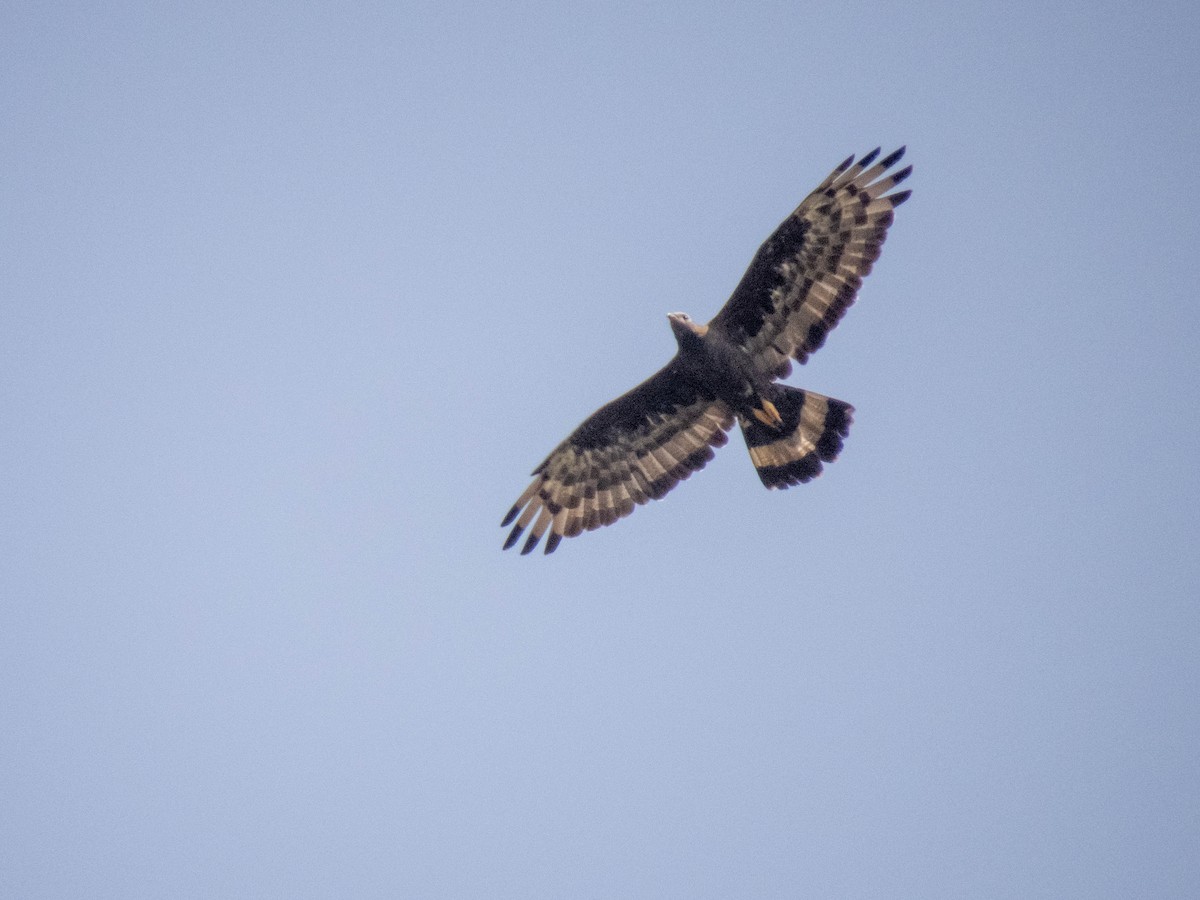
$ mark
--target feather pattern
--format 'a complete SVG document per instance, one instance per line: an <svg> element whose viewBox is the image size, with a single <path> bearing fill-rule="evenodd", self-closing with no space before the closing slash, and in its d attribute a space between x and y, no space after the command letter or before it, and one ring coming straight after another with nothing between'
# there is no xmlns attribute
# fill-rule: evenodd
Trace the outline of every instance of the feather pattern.
<svg viewBox="0 0 1200 900"><path fill-rule="evenodd" d="M878 148L854 163L852 156L839 165L764 242L726 305L708 325L721 330L750 354L763 373L780 379L791 372L791 358L802 363L817 349L854 301L863 280L879 256L896 208L909 197L910 191L886 193L911 175L912 166L886 174L904 155L904 146L874 165Z"/></svg>
<svg viewBox="0 0 1200 900"><path fill-rule="evenodd" d="M726 431L733 426L734 414L724 402L696 390L669 365L636 388L598 410L557 447L532 473L534 478L502 521L502 526L514 525L503 548L511 548L529 531L520 553L531 553L546 534L545 553L553 553L561 539L613 523L651 499L658 499L713 458L713 448L727 443Z"/></svg>

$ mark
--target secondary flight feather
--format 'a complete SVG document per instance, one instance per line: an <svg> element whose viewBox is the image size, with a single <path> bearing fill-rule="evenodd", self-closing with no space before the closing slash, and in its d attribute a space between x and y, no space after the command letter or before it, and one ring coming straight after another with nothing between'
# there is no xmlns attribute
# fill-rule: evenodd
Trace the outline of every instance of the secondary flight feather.
<svg viewBox="0 0 1200 900"><path fill-rule="evenodd" d="M910 190L888 193L911 174L912 166L891 171L905 153L903 146L876 163L878 148L857 161L848 157L797 208L762 245L727 303L708 324L696 323L685 312L668 315L679 349L667 365L641 384L594 412L533 471L534 479L501 522L513 526L503 548L510 549L529 531L520 553L529 554L546 535L545 553L552 553L563 539L616 522L650 499L658 499L713 458L713 449L727 443L727 431L738 422L761 482L768 488L785 488L811 480L841 452L854 409L845 402L776 382L790 374L793 360L803 364L843 316L880 253L897 207L909 198Z"/></svg>

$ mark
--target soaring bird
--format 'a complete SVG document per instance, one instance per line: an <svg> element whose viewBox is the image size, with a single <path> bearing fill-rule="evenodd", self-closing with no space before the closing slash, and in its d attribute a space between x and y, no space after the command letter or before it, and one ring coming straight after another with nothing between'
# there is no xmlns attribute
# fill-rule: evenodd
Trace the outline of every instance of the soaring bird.
<svg viewBox="0 0 1200 900"><path fill-rule="evenodd" d="M723 446L734 421L739 424L758 475L767 488L785 488L811 480L840 453L852 419L853 407L842 401L777 382L790 374L792 359L804 364L854 301L863 280L879 256L896 208L910 196L910 190L887 193L911 174L912 166L890 172L906 151L903 146L876 163L879 147L856 162L849 156L788 216L757 252L729 300L711 321L702 325L680 311L667 315L679 347L674 357L646 381L594 412L533 470L534 479L501 522L513 526L503 547L508 550L530 529L520 553L529 554L546 534L545 553L552 553L563 539L616 522L650 499L658 499L713 458L713 448Z"/></svg>

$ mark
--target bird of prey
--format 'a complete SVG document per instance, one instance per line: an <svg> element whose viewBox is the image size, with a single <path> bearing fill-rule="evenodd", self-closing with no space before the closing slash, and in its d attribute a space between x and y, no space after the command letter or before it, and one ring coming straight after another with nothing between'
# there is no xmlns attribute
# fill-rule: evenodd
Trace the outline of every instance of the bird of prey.
<svg viewBox="0 0 1200 900"><path fill-rule="evenodd" d="M843 401L775 382L791 373L791 359L803 364L854 301L861 283L879 256L896 208L910 196L910 190L887 193L911 174L912 166L890 172L905 152L904 146L877 162L879 147L856 162L852 155L834 169L761 246L727 303L708 324L700 324L681 311L667 315L679 347L675 357L649 379L594 412L533 470L534 479L501 522L513 527L503 547L509 550L529 528L521 553L528 555L548 532L544 553L552 553L563 539L616 522L650 499L658 499L713 458L713 448L726 444L726 432L737 420L760 479L767 488L784 488L811 480L840 453L854 409Z"/></svg>

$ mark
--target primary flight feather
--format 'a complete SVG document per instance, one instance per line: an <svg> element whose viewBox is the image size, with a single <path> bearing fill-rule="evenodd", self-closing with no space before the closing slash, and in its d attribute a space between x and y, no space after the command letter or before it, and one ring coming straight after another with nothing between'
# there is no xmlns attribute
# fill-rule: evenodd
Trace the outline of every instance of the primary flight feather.
<svg viewBox="0 0 1200 900"><path fill-rule="evenodd" d="M845 402L775 382L791 372L791 359L803 364L845 313L880 253L896 208L910 196L910 190L887 193L911 174L912 166L889 172L905 153L903 146L880 161L878 148L857 161L845 159L764 242L727 303L706 326L680 312L668 316L679 350L669 363L649 379L593 413L532 472L534 478L501 523L513 526L503 548L513 547L528 530L521 554L530 553L546 535L545 553L553 553L562 539L615 522L649 499L658 499L713 458L713 448L727 443L726 433L737 420L760 478L767 488L784 488L811 480L840 453L854 409Z"/></svg>

